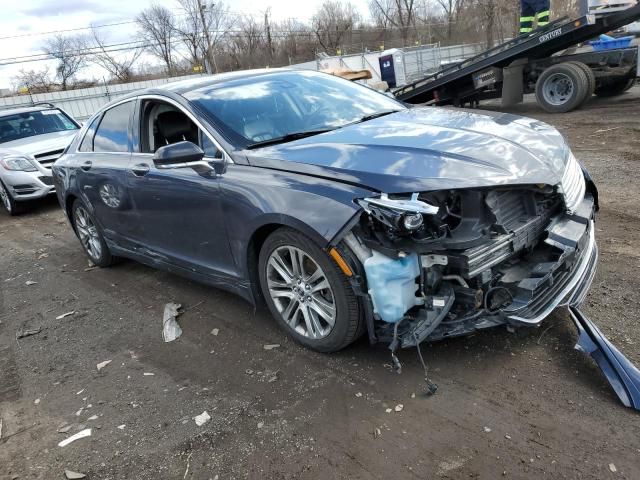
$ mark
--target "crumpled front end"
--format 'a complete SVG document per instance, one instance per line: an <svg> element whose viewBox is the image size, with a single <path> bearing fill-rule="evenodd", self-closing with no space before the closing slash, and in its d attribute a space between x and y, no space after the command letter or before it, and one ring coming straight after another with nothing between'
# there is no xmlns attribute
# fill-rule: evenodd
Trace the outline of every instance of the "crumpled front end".
<svg viewBox="0 0 640 480"><path fill-rule="evenodd" d="M578 162L571 158L560 185L523 185L381 196L359 200L364 211L357 225L342 240L359 259L364 271L363 294L370 303L369 309L376 340L408 348L427 340L437 340L471 333L478 330L499 325L537 325L558 306L579 304L583 300L594 276L598 256L594 233L594 218L597 207L595 190L589 191Z"/></svg>

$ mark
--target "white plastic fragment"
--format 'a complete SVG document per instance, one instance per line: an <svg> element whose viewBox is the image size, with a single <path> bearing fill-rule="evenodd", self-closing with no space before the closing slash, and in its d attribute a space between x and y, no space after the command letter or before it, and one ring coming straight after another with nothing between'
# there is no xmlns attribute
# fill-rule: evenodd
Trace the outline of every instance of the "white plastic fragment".
<svg viewBox="0 0 640 480"><path fill-rule="evenodd" d="M71 311L62 314L56 317L56 320L59 320L64 318L75 314L75 311Z"/></svg>
<svg viewBox="0 0 640 480"><path fill-rule="evenodd" d="M93 415L86 420L90 421L97 420L99 418L98 415Z"/></svg>
<svg viewBox="0 0 640 480"><path fill-rule="evenodd" d="M79 391L75 393L77 394L75 395L79 395L84 392L85 389L84 388Z"/></svg>
<svg viewBox="0 0 640 480"><path fill-rule="evenodd" d="M205 411L203 413L194 417L195 422L197 426L201 426L208 422L211 418L209 414Z"/></svg>
<svg viewBox="0 0 640 480"><path fill-rule="evenodd" d="M485 433L490 433L492 431L491 428L490 428L486 426L484 426L483 429Z"/></svg>
<svg viewBox="0 0 640 480"><path fill-rule="evenodd" d="M258 422L257 427L259 429L263 428L264 424L264 422Z"/></svg>
<svg viewBox="0 0 640 480"><path fill-rule="evenodd" d="M218 328L214 328L210 333L215 336L217 336L219 334L219 330Z"/></svg>
<svg viewBox="0 0 640 480"><path fill-rule="evenodd" d="M123 429L127 426L124 424L117 426L118 429L123 430L125 430Z"/></svg>
<svg viewBox="0 0 640 480"><path fill-rule="evenodd" d="M41 398L37 398L34 400L34 404L37 405L39 404L41 400L39 399Z"/></svg>
<svg viewBox="0 0 640 480"><path fill-rule="evenodd" d="M176 320L176 317L181 313L177 310L181 309L181 304L171 302L166 304L163 315L163 328L162 335L165 343L173 341L182 335L182 330Z"/></svg>
<svg viewBox="0 0 640 480"><path fill-rule="evenodd" d="M90 429L85 429L71 436L60 442L59 442L58 446L60 447L64 447L75 441L86 437L91 436L92 430Z"/></svg>
<svg viewBox="0 0 640 480"><path fill-rule="evenodd" d="M155 374L156 373L149 372L145 372L144 371L143 376L154 376Z"/></svg>
<svg viewBox="0 0 640 480"><path fill-rule="evenodd" d="M29 280L25 282L25 285L29 286L37 284L39 282L31 281L33 280Z"/></svg>
<svg viewBox="0 0 640 480"><path fill-rule="evenodd" d="M72 427L72 425L65 425L57 429L57 432L60 433L67 433Z"/></svg>
<svg viewBox="0 0 640 480"><path fill-rule="evenodd" d="M386 408L385 412L387 413L391 413L393 410L390 408Z"/></svg>
<svg viewBox="0 0 640 480"><path fill-rule="evenodd" d="M617 472L617 470L616 466L612 463L611 462L608 466L609 470L613 473Z"/></svg>
<svg viewBox="0 0 640 480"><path fill-rule="evenodd" d="M86 475L82 473L76 472L69 470L65 469L65 477L69 480L76 480L86 478Z"/></svg>
<svg viewBox="0 0 640 480"><path fill-rule="evenodd" d="M395 406L395 411L397 412L401 412L403 409L403 404L399 404Z"/></svg>
<svg viewBox="0 0 640 480"><path fill-rule="evenodd" d="M362 393L360 392L358 392L354 395L359 398L362 397Z"/></svg>
<svg viewBox="0 0 640 480"><path fill-rule="evenodd" d="M263 346L264 350L268 350L267 351L275 349L280 347L280 344L266 344Z"/></svg>
<svg viewBox="0 0 640 480"><path fill-rule="evenodd" d="M98 371L102 370L105 367L110 363L113 361L111 360L107 360L102 362L101 362L96 365Z"/></svg>

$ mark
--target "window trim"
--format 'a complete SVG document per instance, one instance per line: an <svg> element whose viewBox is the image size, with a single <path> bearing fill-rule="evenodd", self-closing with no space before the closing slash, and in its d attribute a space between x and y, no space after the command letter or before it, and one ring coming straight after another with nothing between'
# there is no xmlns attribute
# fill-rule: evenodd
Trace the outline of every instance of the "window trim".
<svg viewBox="0 0 640 480"><path fill-rule="evenodd" d="M234 163L231 156L203 125L198 119L183 107L180 103L169 97L156 94L143 94L136 97L139 101L148 100L159 100L170 104L178 109L190 119L209 139L223 155L223 159L218 159L214 157L204 157L207 158L211 158L216 161L222 160L227 163L233 164ZM139 152L133 152L134 155L153 156L153 153Z"/></svg>

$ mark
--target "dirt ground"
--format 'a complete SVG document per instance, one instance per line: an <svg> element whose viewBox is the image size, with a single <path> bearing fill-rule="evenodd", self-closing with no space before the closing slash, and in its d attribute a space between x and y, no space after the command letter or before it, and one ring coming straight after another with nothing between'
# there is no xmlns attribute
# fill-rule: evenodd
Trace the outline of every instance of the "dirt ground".
<svg viewBox="0 0 640 480"><path fill-rule="evenodd" d="M90 479L120 479L339 478L362 479L410 478L547 478L640 479L640 414L622 406L592 360L573 349L576 331L564 311L553 314L539 329L521 329L512 334L502 328L469 337L426 346L423 354L440 389L434 397L424 398L422 376L415 350L399 353L405 368L400 376L391 371L385 346L370 347L365 339L336 355L311 353L286 339L266 313L229 294L127 261L111 269L91 269L54 199L47 199L19 218L0 217L0 479L63 479L65 469L84 473ZM546 115L531 101L509 111L550 122L565 134L577 156L585 162L600 188L601 208L596 228L601 254L599 270L583 309L630 359L640 365L640 281L637 274L640 263L640 85L623 96L605 101L595 98L581 110L563 115ZM163 305L171 300L182 304L185 311L179 320L184 332L176 342L164 344L161 335ZM92 428L92 435L62 448L57 443L82 429ZM17 339L18 331L40 327L40 334ZM193 417L206 411L212 419L198 427ZM112 362L98 372L96 365L108 359ZM281 344L267 351L264 344Z"/></svg>

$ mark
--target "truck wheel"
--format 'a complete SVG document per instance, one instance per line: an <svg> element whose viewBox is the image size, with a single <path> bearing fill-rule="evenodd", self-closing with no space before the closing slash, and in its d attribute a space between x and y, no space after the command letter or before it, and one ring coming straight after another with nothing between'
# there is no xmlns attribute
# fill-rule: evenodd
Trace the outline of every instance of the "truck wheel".
<svg viewBox="0 0 640 480"><path fill-rule="evenodd" d="M549 67L541 74L536 83L535 93L538 104L546 111L552 113L562 113L570 111L578 107L584 100L589 88L589 82L586 74L581 68L571 63L560 63Z"/></svg>
<svg viewBox="0 0 640 480"><path fill-rule="evenodd" d="M636 77L630 78L625 78L608 83L600 86L595 89L595 93L597 96L605 98L620 95L630 89L636 82Z"/></svg>
<svg viewBox="0 0 640 480"><path fill-rule="evenodd" d="M587 88L585 92L585 97L582 103L583 103L590 99L593 95L595 91L596 85L596 81L595 74L589 66L584 63L576 61L571 61L573 62L568 62L578 67L584 72L587 79Z"/></svg>

